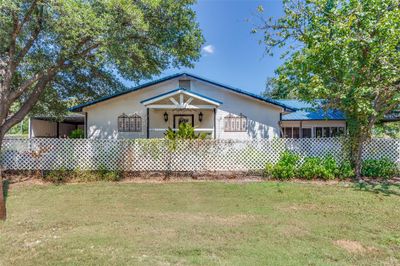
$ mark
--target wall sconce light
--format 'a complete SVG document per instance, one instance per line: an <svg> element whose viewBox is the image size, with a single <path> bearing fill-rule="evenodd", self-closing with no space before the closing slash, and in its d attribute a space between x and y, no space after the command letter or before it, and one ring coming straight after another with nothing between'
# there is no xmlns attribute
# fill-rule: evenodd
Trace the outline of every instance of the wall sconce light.
<svg viewBox="0 0 400 266"><path fill-rule="evenodd" d="M164 121L167 122L168 120L168 114L166 111L163 116L164 116Z"/></svg>
<svg viewBox="0 0 400 266"><path fill-rule="evenodd" d="M199 121L202 122L203 118L203 114L201 111L199 114Z"/></svg>

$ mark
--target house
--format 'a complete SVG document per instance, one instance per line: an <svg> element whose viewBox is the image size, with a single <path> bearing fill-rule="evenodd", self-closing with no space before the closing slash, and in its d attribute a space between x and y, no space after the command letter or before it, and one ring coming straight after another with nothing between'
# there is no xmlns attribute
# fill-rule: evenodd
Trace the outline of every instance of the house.
<svg viewBox="0 0 400 266"><path fill-rule="evenodd" d="M188 123L195 127L196 132L203 132L216 139L269 139L279 137L297 138L326 137L336 136L342 134L346 131L346 123L344 115L339 111L332 110L324 111L305 102L294 100L276 100L267 98L192 74L184 73L179 73L141 85L129 90L102 98L76 106L70 109L73 114L65 117L64 121L54 122L51 118L43 116L30 118L29 137L59 137L68 136L69 132L77 128L82 128L86 138L101 139L140 138L162 138L167 128L177 128L180 123Z"/></svg>

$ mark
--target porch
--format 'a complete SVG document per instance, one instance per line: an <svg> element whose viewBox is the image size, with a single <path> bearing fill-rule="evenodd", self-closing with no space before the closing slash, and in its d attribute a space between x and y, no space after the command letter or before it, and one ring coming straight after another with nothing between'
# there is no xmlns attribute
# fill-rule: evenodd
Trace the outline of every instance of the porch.
<svg viewBox="0 0 400 266"><path fill-rule="evenodd" d="M147 138L162 138L166 130L170 128L176 131L181 123L188 123L194 127L196 133L205 133L211 138L215 138L216 134L216 110L222 102L204 96L189 90L178 88L178 89L141 101L147 109Z"/></svg>

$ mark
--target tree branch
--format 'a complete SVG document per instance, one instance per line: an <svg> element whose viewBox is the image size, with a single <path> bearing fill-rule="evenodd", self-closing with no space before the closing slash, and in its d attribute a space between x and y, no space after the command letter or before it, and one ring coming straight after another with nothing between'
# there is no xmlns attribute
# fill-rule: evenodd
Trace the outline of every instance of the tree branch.
<svg viewBox="0 0 400 266"><path fill-rule="evenodd" d="M6 132L13 126L22 121L24 118L38 101L42 93L46 87L49 82L53 79L56 73L54 72L53 72L48 75L47 75L38 82L35 86L32 93L29 95L28 99L24 102L22 106L16 113L12 115L7 119L5 121L1 127L1 129L5 131Z"/></svg>

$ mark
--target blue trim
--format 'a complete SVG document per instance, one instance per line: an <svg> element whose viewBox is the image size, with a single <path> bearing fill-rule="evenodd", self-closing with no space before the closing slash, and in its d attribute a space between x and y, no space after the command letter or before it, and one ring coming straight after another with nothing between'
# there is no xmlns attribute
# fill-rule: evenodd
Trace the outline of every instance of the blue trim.
<svg viewBox="0 0 400 266"><path fill-rule="evenodd" d="M205 78L192 74L186 73L187 76L206 82L232 91L241 94L260 100L271 104L279 106L286 109L294 111L295 109L287 105L276 100L265 97L252 93L227 85L214 81L209 80Z"/></svg>
<svg viewBox="0 0 400 266"><path fill-rule="evenodd" d="M295 110L295 109L285 104L279 102L275 100L260 96L243 90L226 85L218 82L212 81L202 77L191 74L185 73L178 73L175 74L140 85L128 90L108 96L99 98L99 99L75 106L69 109L69 110L74 112L78 112L82 111L82 108L110 99L129 93L148 87L155 84L163 82L182 76L186 76L206 82L232 91L241 94L263 101L284 108L288 110Z"/></svg>

